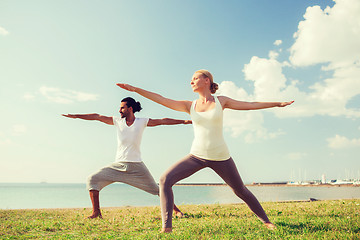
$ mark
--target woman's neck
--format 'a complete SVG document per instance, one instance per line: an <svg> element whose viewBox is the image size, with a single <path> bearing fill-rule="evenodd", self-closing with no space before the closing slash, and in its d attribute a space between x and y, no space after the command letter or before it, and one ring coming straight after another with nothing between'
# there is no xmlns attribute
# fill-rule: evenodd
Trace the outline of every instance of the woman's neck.
<svg viewBox="0 0 360 240"><path fill-rule="evenodd" d="M198 95L199 93L199 99L202 103L206 103L210 101L213 101L214 99L214 98L211 94L210 92L206 92L200 93L199 91Z"/></svg>

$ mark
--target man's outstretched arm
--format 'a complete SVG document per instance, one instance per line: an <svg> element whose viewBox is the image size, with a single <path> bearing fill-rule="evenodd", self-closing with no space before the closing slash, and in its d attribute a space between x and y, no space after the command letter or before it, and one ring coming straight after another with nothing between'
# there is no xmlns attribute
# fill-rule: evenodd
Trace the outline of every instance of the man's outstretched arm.
<svg viewBox="0 0 360 240"><path fill-rule="evenodd" d="M95 114L62 114L62 116L75 119L77 118L85 120L96 120L110 125L114 125L112 117L105 116L94 113Z"/></svg>
<svg viewBox="0 0 360 240"><path fill-rule="evenodd" d="M168 118L164 118L162 119L149 119L147 126L151 127L155 126L164 125L169 125L186 124L192 124L192 121L190 120L181 120Z"/></svg>

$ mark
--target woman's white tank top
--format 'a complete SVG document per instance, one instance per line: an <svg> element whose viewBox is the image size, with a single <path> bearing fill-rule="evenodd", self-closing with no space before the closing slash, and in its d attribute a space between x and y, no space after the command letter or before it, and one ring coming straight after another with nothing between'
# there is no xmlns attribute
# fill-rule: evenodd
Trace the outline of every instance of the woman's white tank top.
<svg viewBox="0 0 360 240"><path fill-rule="evenodd" d="M192 102L190 113L194 130L194 138L191 149L190 154L203 159L215 161L223 161L229 159L230 155L226 144L223 137L223 110L220 102L217 97L214 97L215 101L215 107L212 109L205 112L196 112L195 110L196 100Z"/></svg>

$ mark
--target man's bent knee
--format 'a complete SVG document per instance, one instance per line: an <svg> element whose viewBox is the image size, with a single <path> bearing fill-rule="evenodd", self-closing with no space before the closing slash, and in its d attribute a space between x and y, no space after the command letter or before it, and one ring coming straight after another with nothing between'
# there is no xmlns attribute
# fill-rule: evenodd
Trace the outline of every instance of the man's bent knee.
<svg viewBox="0 0 360 240"><path fill-rule="evenodd" d="M93 190L101 191L100 190L98 186L97 187L97 182L95 176L96 175L90 175L87 179L87 189L88 191Z"/></svg>

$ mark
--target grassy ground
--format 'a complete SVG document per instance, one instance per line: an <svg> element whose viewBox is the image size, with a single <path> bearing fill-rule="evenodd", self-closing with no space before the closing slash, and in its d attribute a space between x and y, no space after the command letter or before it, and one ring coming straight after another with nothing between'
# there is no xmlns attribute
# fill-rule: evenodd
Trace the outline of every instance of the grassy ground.
<svg viewBox="0 0 360 240"><path fill-rule="evenodd" d="M263 225L244 204L185 205L179 206L185 214L185 218L173 220L174 231L170 234L163 234L159 233L161 226L160 207L140 207L106 208L102 209L104 219L97 219L89 220L84 218L90 214L91 209L57 209L35 210L0 210L0 239L110 239L360 239L360 199L356 200L346 200L303 202L273 203L262 203L269 217L277 225L277 230L269 231Z"/></svg>

